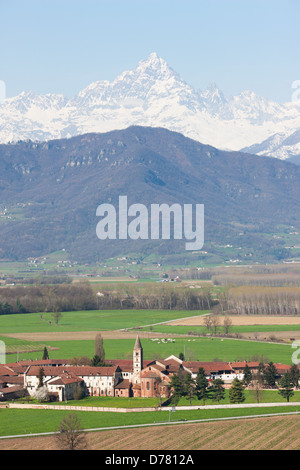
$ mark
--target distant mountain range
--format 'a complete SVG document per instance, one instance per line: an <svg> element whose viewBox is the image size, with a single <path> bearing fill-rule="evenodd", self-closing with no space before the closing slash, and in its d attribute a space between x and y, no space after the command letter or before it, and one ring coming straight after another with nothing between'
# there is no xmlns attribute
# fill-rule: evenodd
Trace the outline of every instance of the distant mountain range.
<svg viewBox="0 0 300 470"><path fill-rule="evenodd" d="M133 125L165 128L182 134L203 143L227 150L240 150L283 159L293 159L297 164L300 153L300 101L279 104L261 97L250 91L245 91L236 96L226 97L213 83L204 91L196 90L182 79L163 59L152 53L147 59L140 62L135 70L124 72L112 82L104 81L94 82L71 99L56 94L39 95L33 92L24 92L15 97L6 99L0 107L0 142L5 143L22 140L43 141L66 138L93 132L105 132L117 129L123 129Z"/></svg>
<svg viewBox="0 0 300 470"><path fill-rule="evenodd" d="M69 252L72 259L83 262L91 262L126 253L156 254L181 253L185 251L183 240L160 241L144 240L112 240L100 241L96 236L96 209L100 203L110 203L117 207L119 195L127 195L129 204L142 203L148 207L153 203L205 204L205 250L211 251L217 246L229 244L239 248L254 260L273 261L286 255L283 242L273 235L286 228L291 231L300 230L300 167L277 159L261 157L239 152L225 152L162 128L135 127L101 134L93 133L66 139L53 140L41 143L25 142L0 146L0 258L14 260L43 255L64 248Z"/></svg>

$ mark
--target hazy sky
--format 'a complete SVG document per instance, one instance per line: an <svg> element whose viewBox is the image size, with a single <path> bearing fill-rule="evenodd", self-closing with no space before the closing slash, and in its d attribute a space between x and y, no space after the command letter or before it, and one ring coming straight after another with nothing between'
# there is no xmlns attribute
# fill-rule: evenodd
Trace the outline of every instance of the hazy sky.
<svg viewBox="0 0 300 470"><path fill-rule="evenodd" d="M299 26L300 0L89 0L0 0L0 79L6 82L7 96L13 96L23 91L33 90L38 93L61 93L70 97L95 80L113 80L121 71L134 69L139 61L155 51L190 84L196 88L205 89L210 82L216 82L226 95L236 94L246 89L279 102L290 101L292 93L292 82L300 79L300 30Z"/></svg>

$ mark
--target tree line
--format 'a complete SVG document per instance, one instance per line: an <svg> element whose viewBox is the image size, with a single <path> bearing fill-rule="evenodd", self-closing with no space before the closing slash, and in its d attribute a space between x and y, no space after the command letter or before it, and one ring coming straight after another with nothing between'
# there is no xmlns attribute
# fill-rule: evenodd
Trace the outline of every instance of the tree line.
<svg viewBox="0 0 300 470"><path fill-rule="evenodd" d="M70 311L85 310L89 310L97 308L97 304L95 295L88 283L81 283L78 285L67 284L47 285L25 286L2 287L0 291L0 314L24 313Z"/></svg>
<svg viewBox="0 0 300 470"><path fill-rule="evenodd" d="M224 304L223 308L234 312L238 314L247 314L251 315L255 314L290 315L294 315L300 313L300 288L296 287L280 287L276 288L268 287L241 286L236 288L229 289L226 295L221 300Z"/></svg>
<svg viewBox="0 0 300 470"><path fill-rule="evenodd" d="M297 365L293 365L288 373L287 371L281 376L272 362L265 364L261 362L257 370L254 374L246 363L243 373L243 379L234 378L229 391L229 399L230 403L242 403L246 400L245 389L247 388L252 391L257 402L261 400L264 389L277 389L279 394L289 402L294 393L294 389L299 387L299 369ZM184 397L191 403L193 398L201 399L204 406L208 399L219 402L226 397L224 384L223 380L219 378L215 379L210 382L207 378L204 368L200 367L195 379L192 378L191 374L183 369L180 369L178 373L173 375L168 389L173 392L170 399L170 404L177 405L180 399Z"/></svg>
<svg viewBox="0 0 300 470"><path fill-rule="evenodd" d="M217 303L212 297L210 289L202 289L196 292L188 288L169 286L159 286L142 291L130 288L114 290L106 290L96 293L87 282L73 284L39 285L31 286L16 286L2 287L0 290L0 314L21 313L78 311L84 310L109 309L135 309L190 310L209 310Z"/></svg>

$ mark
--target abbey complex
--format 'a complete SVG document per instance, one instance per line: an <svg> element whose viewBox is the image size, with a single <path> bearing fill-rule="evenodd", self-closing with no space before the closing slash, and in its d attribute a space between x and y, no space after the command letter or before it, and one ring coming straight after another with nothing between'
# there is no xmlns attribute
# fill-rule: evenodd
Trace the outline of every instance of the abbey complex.
<svg viewBox="0 0 300 470"><path fill-rule="evenodd" d="M173 375L182 372L188 373L195 379L200 368L204 368L206 376L209 381L219 378L223 380L225 387L229 387L235 378L242 380L246 362L217 362L185 361L172 355L164 360L144 360L141 342L137 335L133 351L133 360L106 360L106 367L78 366L71 365L67 360L48 360L22 361L15 363L0 365L0 400L9 400L13 398L27 395L34 396L40 387L46 390L49 397L53 400L63 401L73 399L79 386L85 395L96 396L129 397L155 397L168 398L171 391L169 386ZM278 373L282 375L288 371L291 366L280 364L275 364ZM258 371L259 362L247 362L247 364L252 372ZM41 369L43 369L41 385Z"/></svg>

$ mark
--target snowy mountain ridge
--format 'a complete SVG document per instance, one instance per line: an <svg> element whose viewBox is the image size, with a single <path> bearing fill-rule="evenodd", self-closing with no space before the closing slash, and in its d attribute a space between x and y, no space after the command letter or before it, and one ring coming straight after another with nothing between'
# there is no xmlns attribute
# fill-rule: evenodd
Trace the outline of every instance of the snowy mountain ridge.
<svg viewBox="0 0 300 470"><path fill-rule="evenodd" d="M180 133L203 143L212 145L221 149L236 150L245 149L259 154L273 156L283 160L300 154L300 101L279 104L258 96L253 91L245 91L233 97L226 97L215 84L210 84L205 91L197 90L184 81L166 62L154 52L147 59L140 61L135 69L121 73L114 81L98 81L92 83L69 100L62 95L54 94L43 95L32 92L23 92L17 96L6 99L0 107L0 142L5 143L23 140L44 141L69 137L90 132L105 132L134 125L166 128Z"/></svg>

